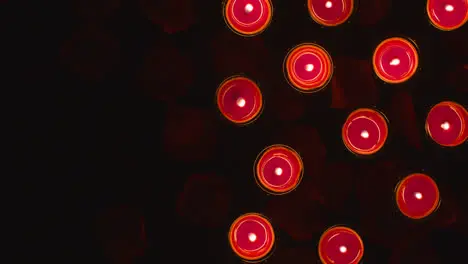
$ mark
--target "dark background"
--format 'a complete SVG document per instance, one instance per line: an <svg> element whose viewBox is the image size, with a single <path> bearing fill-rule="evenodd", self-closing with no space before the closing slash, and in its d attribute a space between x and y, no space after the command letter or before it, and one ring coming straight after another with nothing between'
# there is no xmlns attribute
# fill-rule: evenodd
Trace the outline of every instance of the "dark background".
<svg viewBox="0 0 468 264"><path fill-rule="evenodd" d="M16 72L10 85L19 100L6 112L14 121L15 148L11 155L20 161L15 165L14 190L19 189L10 200L15 237L10 244L16 247L17 261L36 261L42 257L63 263L158 263L167 262L240 263L228 247L227 234L230 223L242 213L259 212L271 219L277 235L276 248L267 263L317 263L316 248L320 235L327 227L338 224L348 225L360 233L365 243L364 263L464 263L468 232L468 196L466 190L467 145L449 149L436 146L424 132L425 116L432 105L443 100L453 100L466 106L468 102L468 35L466 26L452 32L442 32L431 26L425 12L425 0L361 0L347 23L335 28L323 28L312 21L308 14L305 0L273 0L273 21L263 34L250 38L240 37L229 30L222 19L222 1L168 0L102 0L73 0L60 3L2 1L3 11L4 42L13 45L7 51L12 60L8 67ZM257 186L253 177L253 164L258 153L266 146L278 143L290 145L301 154L305 167L304 179L296 191L284 196L269 196ZM315 42L327 48L336 66L333 79L326 89L316 94L300 94L286 83L281 66L288 50L301 42ZM214 99L216 88L226 77L242 73L258 82L264 96L265 108L259 119L244 128L230 124L218 113ZM384 148L375 157L359 158L348 152L341 142L341 127L347 115L357 107L376 107L389 118L390 136ZM372 51L381 40L394 36L411 37L419 47L420 68L412 79L401 85L385 85L374 76L371 63ZM398 180L412 172L424 172L435 179L441 191L442 203L438 211L424 221L412 221L400 215L394 203L393 192Z"/></svg>

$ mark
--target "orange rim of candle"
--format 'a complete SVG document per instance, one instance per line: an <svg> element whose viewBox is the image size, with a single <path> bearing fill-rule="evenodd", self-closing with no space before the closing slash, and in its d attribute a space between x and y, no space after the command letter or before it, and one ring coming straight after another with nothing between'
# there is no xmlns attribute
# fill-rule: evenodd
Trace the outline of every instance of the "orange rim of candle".
<svg viewBox="0 0 468 264"><path fill-rule="evenodd" d="M357 237L361 246L362 250L355 262L355 263L359 263L359 262L362 258L364 254L364 244L359 234L354 230L348 227L338 225L336 226L331 227L324 231L320 238L319 243L319 249L318 247L319 257L323 264L333 264L333 262L326 261L326 260L322 254L321 249L323 240L326 235L332 231L338 230L342 230L351 233Z"/></svg>
<svg viewBox="0 0 468 264"><path fill-rule="evenodd" d="M468 122L468 120L465 120L465 117L468 116L468 111L461 105L457 103L450 101L445 101L437 104L432 107L427 115L425 124L425 128L426 132L430 137L433 141L442 146L447 147L455 147L460 145L464 143L467 139L468 138L463 138L463 136L465 132L466 126L466 122ZM436 107L440 107L441 106L447 106L451 108L457 115L461 121L461 129L457 138L454 143L448 144L442 144L436 141L433 137L430 131L429 125L427 121L427 117L433 112ZM460 111L464 111L461 114Z"/></svg>
<svg viewBox="0 0 468 264"><path fill-rule="evenodd" d="M427 0L426 6L426 10L430 23L436 28L443 31L452 31L461 27L468 21L468 12L466 12L464 19L457 25L450 27L445 27L441 25L436 21L435 20L430 9L430 4L429 6L430 1L434 1L432 0ZM467 6L468 8L468 0L465 0Z"/></svg>
<svg viewBox="0 0 468 264"><path fill-rule="evenodd" d="M230 12L232 5L235 0L227 0L225 3L223 10L223 15L225 22L232 31L241 36L247 37L251 36L255 36L265 31L271 22L273 14L273 10L271 1L269 0L260 0L265 2L266 9L268 10L268 17L266 23L259 28L259 29L252 31L246 31L237 29L232 20L231 22L230 15L227 13Z"/></svg>
<svg viewBox="0 0 468 264"><path fill-rule="evenodd" d="M344 23L349 19L353 12L354 8L354 0L350 0L350 5L349 12L343 19L336 23L328 23L326 22L317 15L316 14L314 10L313 11L312 2L314 0L308 0L307 3L309 13L313 20L317 23L323 26L327 26L330 27L334 26L338 26Z"/></svg>

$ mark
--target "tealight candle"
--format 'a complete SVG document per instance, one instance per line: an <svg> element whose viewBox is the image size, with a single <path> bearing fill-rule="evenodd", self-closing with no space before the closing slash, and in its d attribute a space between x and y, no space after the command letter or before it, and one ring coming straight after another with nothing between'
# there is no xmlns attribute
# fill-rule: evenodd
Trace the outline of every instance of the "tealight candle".
<svg viewBox="0 0 468 264"><path fill-rule="evenodd" d="M241 258L248 261L260 261L265 259L272 250L275 242L275 236L273 228L270 222L264 217L256 213L249 213L241 216L234 221L230 228L228 237L232 250Z"/></svg>
<svg viewBox="0 0 468 264"><path fill-rule="evenodd" d="M404 82L411 78L415 73L417 69L419 61L417 49L416 49L415 45L408 40L402 38L394 37L385 40L380 43L374 51L373 60L373 65L374 71L379 78L385 82L395 84Z"/></svg>
<svg viewBox="0 0 468 264"><path fill-rule="evenodd" d="M396 190L396 202L399 209L402 214L412 219L421 219L427 217L437 209L440 203L439 191L437 185L432 178L424 174L416 173L408 176L398 183Z"/></svg>
<svg viewBox="0 0 468 264"><path fill-rule="evenodd" d="M290 51L286 57L284 64L284 69L287 80L292 86L302 92L314 92L319 90L327 85L331 78L333 73L333 65L331 57L323 47L315 44L302 44L297 46Z"/></svg>
<svg viewBox="0 0 468 264"><path fill-rule="evenodd" d="M218 89L216 94L218 107L223 116L232 122L238 124L246 124L253 121L254 119L258 117L262 109L263 103L262 95L260 90L256 83L249 79L244 77L231 77L223 82Z"/></svg>
<svg viewBox="0 0 468 264"><path fill-rule="evenodd" d="M353 11L354 5L354 0L308 0L308 7L309 13L315 22L324 26L337 26L343 23L348 20L351 15Z"/></svg>
<svg viewBox="0 0 468 264"><path fill-rule="evenodd" d="M296 188L302 179L303 169L303 165L302 160L298 153L288 146L282 145L274 145L268 147L260 153L255 164L255 174L257 182L265 191L275 194L283 194L291 191Z"/></svg>
<svg viewBox="0 0 468 264"><path fill-rule="evenodd" d="M454 102L445 101L440 103L439 103L432 107L427 116L425 126L427 134L437 143L442 146L451 147L458 146L467 140L468 136L468 111L462 106Z"/></svg>
<svg viewBox="0 0 468 264"><path fill-rule="evenodd" d="M271 21L272 15L273 14L272 5L270 0L228 0L224 8L224 17L227 24L231 30L238 34L245 36L251 36L259 34L265 30Z"/></svg>
<svg viewBox="0 0 468 264"><path fill-rule="evenodd" d="M441 30L448 31L454 30L459 28L465 24L468 20L468 0L428 0L426 7L428 16L430 21L433 26Z"/></svg>
<svg viewBox="0 0 468 264"><path fill-rule="evenodd" d="M319 256L323 264L356 264L360 262L364 253L364 244L358 233L350 228L342 226L336 226L330 228L323 233L320 239L318 247Z"/></svg>
<svg viewBox="0 0 468 264"><path fill-rule="evenodd" d="M356 154L365 155L373 154L380 150L384 145L388 135L388 129L387 122L384 116L375 110L365 108L361 108L351 113L348 117L342 129L342 139L348 150Z"/></svg>

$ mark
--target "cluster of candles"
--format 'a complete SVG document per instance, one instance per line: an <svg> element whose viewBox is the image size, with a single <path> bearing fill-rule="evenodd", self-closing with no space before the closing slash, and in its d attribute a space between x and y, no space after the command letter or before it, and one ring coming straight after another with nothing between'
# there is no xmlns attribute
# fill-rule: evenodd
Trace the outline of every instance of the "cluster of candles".
<svg viewBox="0 0 468 264"><path fill-rule="evenodd" d="M271 194L282 195L292 191L301 183L304 167L300 155L291 147L284 145L272 145L261 151L254 165L255 179L261 188ZM300 92L305 93L317 92L325 88L333 75L333 61L326 49L316 44L304 43L291 49L286 56L283 66L286 79L291 86ZM263 109L263 101L262 92L256 82L244 76L231 76L221 83L216 92L217 105L222 115L231 122L240 125L245 125L255 121L260 115ZM271 253L275 243L275 232L269 218L257 213L247 213L237 218L232 224L229 231L229 242L233 251L245 261L261 261ZM357 155L372 155L379 151L384 145L388 136L388 121L384 114L375 109L361 108L349 114L342 127L342 141L348 150ZM387 83L394 84L403 83L415 75L419 62L418 51L414 42L409 39L393 37L384 40L375 48L372 60L374 72L378 78ZM438 208L440 201L438 186L430 176L418 172L407 176L395 185L395 203L403 215L411 219L421 219L430 215ZM425 124L426 131L432 140L441 146L450 147L458 146L468 139L468 111L460 104L450 101L444 101L433 106L428 113ZM271 0L227 0L224 7L224 15L226 23L236 33L243 36L254 36L264 31L271 21L273 13ZM357 231L345 226L333 226L323 232L318 244L318 253L322 263L349 264L358 264L364 255L364 244ZM428 18L434 27L447 31L459 28L468 20L468 2L453 0L428 0L426 5ZM307 4L310 16L317 23L323 26L337 26L347 21L355 9L354 0L308 0Z"/></svg>

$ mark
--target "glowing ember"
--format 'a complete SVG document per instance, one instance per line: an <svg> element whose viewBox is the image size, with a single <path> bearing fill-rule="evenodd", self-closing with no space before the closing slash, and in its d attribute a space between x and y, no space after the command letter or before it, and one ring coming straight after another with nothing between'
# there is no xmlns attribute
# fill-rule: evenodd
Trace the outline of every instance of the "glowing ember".
<svg viewBox="0 0 468 264"><path fill-rule="evenodd" d="M240 107L244 107L246 103L245 99L241 98L238 98L236 102L236 104Z"/></svg>
<svg viewBox="0 0 468 264"><path fill-rule="evenodd" d="M278 176L282 175L283 171L282 169L278 167L278 168L275 169L275 174Z"/></svg>
<svg viewBox="0 0 468 264"><path fill-rule="evenodd" d="M305 66L305 70L309 72L310 72L314 69L314 65L312 64L308 64Z"/></svg>
<svg viewBox="0 0 468 264"><path fill-rule="evenodd" d="M445 4L445 9L447 12L451 12L454 11L454 6L447 4L446 6Z"/></svg>
<svg viewBox="0 0 468 264"><path fill-rule="evenodd" d="M441 128L444 130L448 130L450 128L450 124L447 122L445 122L441 124Z"/></svg>
<svg viewBox="0 0 468 264"><path fill-rule="evenodd" d="M422 195L420 192L416 192L414 195L418 200L422 199L423 196Z"/></svg>
<svg viewBox="0 0 468 264"><path fill-rule="evenodd" d="M344 246L340 246L339 250L340 250L341 253L346 253L347 252L347 248Z"/></svg>
<svg viewBox="0 0 468 264"><path fill-rule="evenodd" d="M253 233L249 233L248 236L249 241L251 242L255 242L257 238L257 236Z"/></svg>
<svg viewBox="0 0 468 264"><path fill-rule="evenodd" d="M325 4L326 9L327 8L331 8L332 6L332 2L331 1L327 1Z"/></svg>
<svg viewBox="0 0 468 264"><path fill-rule="evenodd" d="M361 137L366 139L369 138L369 134L368 131L365 130L361 132Z"/></svg>
<svg viewBox="0 0 468 264"><path fill-rule="evenodd" d="M400 64L400 60L398 58L394 58L390 63L390 65L395 66L399 65Z"/></svg>
<svg viewBox="0 0 468 264"><path fill-rule="evenodd" d="M252 12L254 8L252 4L247 4L244 9L245 13L247 13L247 14Z"/></svg>

